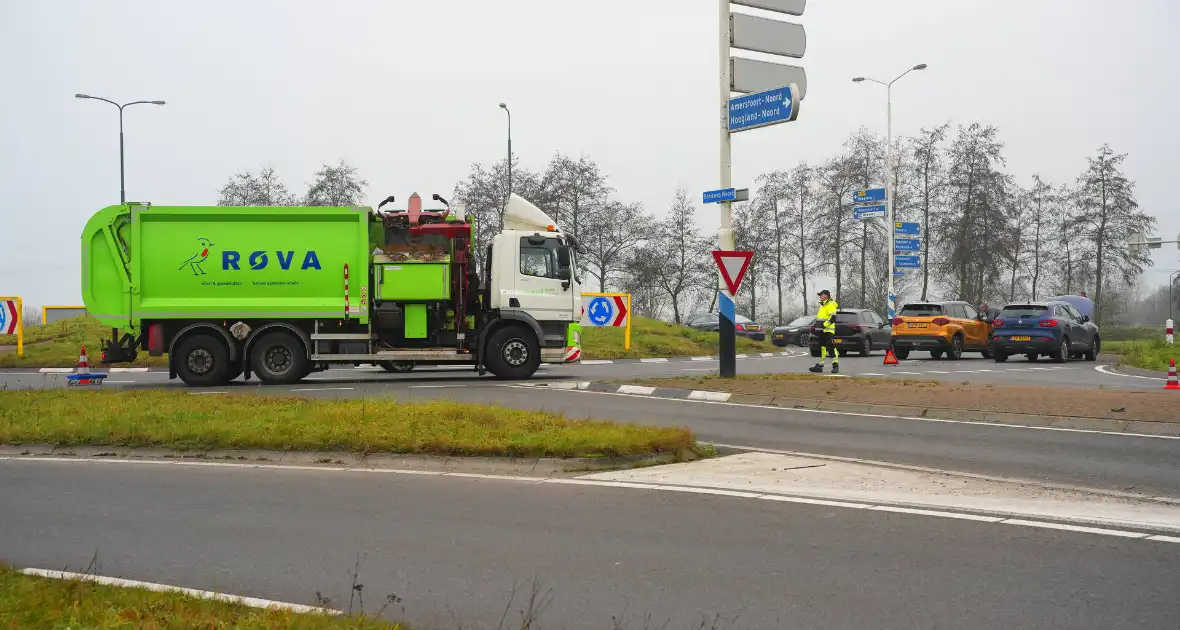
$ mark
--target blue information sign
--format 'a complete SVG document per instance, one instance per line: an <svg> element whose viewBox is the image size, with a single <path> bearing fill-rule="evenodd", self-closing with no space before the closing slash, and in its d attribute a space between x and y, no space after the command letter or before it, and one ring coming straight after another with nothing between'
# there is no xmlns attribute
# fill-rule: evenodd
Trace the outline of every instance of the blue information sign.
<svg viewBox="0 0 1180 630"><path fill-rule="evenodd" d="M894 239L894 245L895 251L917 252L921 251L920 240L918 239Z"/></svg>
<svg viewBox="0 0 1180 630"><path fill-rule="evenodd" d="M874 205L870 205L855 207L853 209L854 218L859 220L862 219L878 217L884 218L886 213L886 206L883 204L878 204Z"/></svg>
<svg viewBox="0 0 1180 630"><path fill-rule="evenodd" d="M798 102L799 90L786 86L761 92L730 98L728 106L728 131L734 132L796 120L798 113Z"/></svg>
<svg viewBox="0 0 1180 630"><path fill-rule="evenodd" d="M727 188L710 191L703 192L703 203L717 203L727 201L734 201L736 197L736 188Z"/></svg>
<svg viewBox="0 0 1180 630"><path fill-rule="evenodd" d="M895 234L900 235L920 235L920 224L916 222L895 222Z"/></svg>
<svg viewBox="0 0 1180 630"><path fill-rule="evenodd" d="M885 188L874 188L870 189L853 191L853 195L852 199L853 203L859 203L882 202L886 200Z"/></svg>
<svg viewBox="0 0 1180 630"><path fill-rule="evenodd" d="M900 269L913 268L921 268L921 261L920 256L914 255L895 256L895 267Z"/></svg>

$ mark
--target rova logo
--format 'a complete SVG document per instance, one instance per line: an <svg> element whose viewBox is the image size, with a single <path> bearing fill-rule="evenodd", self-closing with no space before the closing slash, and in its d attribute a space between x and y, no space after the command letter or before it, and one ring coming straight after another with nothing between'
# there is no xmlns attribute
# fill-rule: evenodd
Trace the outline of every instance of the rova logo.
<svg viewBox="0 0 1180 630"><path fill-rule="evenodd" d="M270 261L267 251L259 250L248 254L247 263L251 270L262 270L267 268ZM240 270L242 256L238 251L230 250L222 250L222 270ZM273 252L278 261L279 267L283 270L290 270L295 257L295 251L277 251ZM303 257L300 269L304 270L313 269L320 270L321 266L315 250L308 250Z"/></svg>

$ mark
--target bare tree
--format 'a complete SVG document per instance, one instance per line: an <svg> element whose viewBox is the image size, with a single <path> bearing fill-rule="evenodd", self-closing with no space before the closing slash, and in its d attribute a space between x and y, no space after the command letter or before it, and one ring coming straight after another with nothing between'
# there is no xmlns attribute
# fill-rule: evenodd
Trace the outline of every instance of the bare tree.
<svg viewBox="0 0 1180 630"><path fill-rule="evenodd" d="M682 323L684 300L693 287L701 284L703 279L711 277L711 258L709 244L702 235L695 221L695 207L684 189L678 189L673 205L665 219L655 227L652 239L636 252L638 269L627 268L629 273L649 277L651 283L665 293L671 305L674 323Z"/></svg>
<svg viewBox="0 0 1180 630"><path fill-rule="evenodd" d="M1119 169L1127 154L1115 154L1109 145L1103 145L1094 157L1088 158L1088 167L1078 178L1078 196L1081 212L1072 218L1070 226L1077 237L1091 244L1095 253L1094 295L1096 323L1101 324L1104 309L1103 294L1109 274L1114 274L1125 284L1129 285L1151 262L1148 252L1132 253L1126 245L1127 240L1132 234L1149 232L1155 227L1156 219L1140 211L1134 196L1134 184Z"/></svg>
<svg viewBox="0 0 1180 630"><path fill-rule="evenodd" d="M911 140L911 152L914 161L915 173L913 180L922 227L922 271L921 300L926 301L928 296L932 263L930 255L932 242L936 236L931 224L931 214L939 205L944 191L945 181L944 150L943 146L950 124L946 123L930 129L924 128L920 130L918 137Z"/></svg>
<svg viewBox="0 0 1180 630"><path fill-rule="evenodd" d="M589 265L592 273L599 280L599 291L604 292L612 274L625 270L628 258L633 249L645 241L649 234L651 218L644 212L641 204L610 201L585 224L579 239L585 250L582 257Z"/></svg>
<svg viewBox="0 0 1180 630"><path fill-rule="evenodd" d="M476 250L482 255L494 235L501 231L503 224L503 216L508 194L507 181L507 160L503 159L488 169L479 164L473 164L466 180L457 184L453 195L456 201L462 202L468 215L474 222ZM544 209L544 201L547 197L541 178L533 172L520 166L514 155L512 192Z"/></svg>
<svg viewBox="0 0 1180 630"><path fill-rule="evenodd" d="M263 167L256 175L247 170L233 175L219 191L218 205L225 206L295 206L298 202L296 198L282 182L273 167Z"/></svg>
<svg viewBox="0 0 1180 630"><path fill-rule="evenodd" d="M854 166L848 158L842 155L827 162L819 169L817 177L820 195L817 199L816 215L817 219L812 225L812 240L817 244L816 253L823 262L817 265L817 270L830 268L834 271L836 296L842 296L845 268L843 255L850 242L849 227L856 227L851 211L851 192L859 183Z"/></svg>
<svg viewBox="0 0 1180 630"><path fill-rule="evenodd" d="M357 206L363 202L364 190L369 183L360 177L357 169L347 164L343 159L335 167L324 163L316 175L316 179L310 187L306 195L305 204L313 206Z"/></svg>
<svg viewBox="0 0 1180 630"><path fill-rule="evenodd" d="M614 191L607 185L607 177L602 174L598 165L586 155L574 160L559 153L552 158L542 179L556 211L554 218L568 228L573 235L579 236L586 217L594 214L601 208L609 194Z"/></svg>
<svg viewBox="0 0 1180 630"><path fill-rule="evenodd" d="M739 291L749 299L749 317L757 317L759 310L758 294L759 284L766 286L766 277L774 272L774 248L773 239L774 233L766 205L744 202L733 205L733 230L735 246L739 251L753 251L753 256L748 266ZM735 302L740 298L734 296Z"/></svg>
<svg viewBox="0 0 1180 630"><path fill-rule="evenodd" d="M800 162L791 173L787 185L786 204L779 209L785 228L786 251L791 258L793 267L798 274L802 298L801 306L806 312L809 301L807 276L812 272L811 244L812 238L809 228L813 220L812 211L814 205L813 196L813 189L815 182L815 170L805 162Z"/></svg>
<svg viewBox="0 0 1180 630"><path fill-rule="evenodd" d="M783 303L784 255L792 224L791 219L792 215L791 198L792 189L789 172L778 170L758 176L755 181L759 187L756 203L764 206L764 214L771 216L773 232L771 236L774 252L775 283L777 306L774 319L777 325L783 325Z"/></svg>
<svg viewBox="0 0 1180 630"><path fill-rule="evenodd" d="M859 186L867 189L883 181L886 176L884 166L884 150L882 139L862 126L845 141L844 145ZM859 236L853 238L852 244L859 253L859 262L856 266L859 272L859 307L866 307L868 303L868 277L872 263L868 255L871 248L871 231L881 229L877 221L861 220L859 228Z"/></svg>
<svg viewBox="0 0 1180 630"><path fill-rule="evenodd" d="M1030 246L1029 260L1030 284L1030 297L1033 301L1038 299L1045 267L1048 257L1048 237L1052 233L1054 217L1052 209L1055 202L1053 188L1042 180L1039 174L1033 174L1033 186L1029 189L1029 214L1026 221L1025 230Z"/></svg>

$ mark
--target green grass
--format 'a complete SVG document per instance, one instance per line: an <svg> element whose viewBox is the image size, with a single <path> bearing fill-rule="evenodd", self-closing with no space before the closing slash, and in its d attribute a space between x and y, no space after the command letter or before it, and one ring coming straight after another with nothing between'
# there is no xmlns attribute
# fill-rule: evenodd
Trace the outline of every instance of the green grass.
<svg viewBox="0 0 1180 630"><path fill-rule="evenodd" d="M689 429L570 419L553 413L447 401L405 402L390 398L358 400L333 400L245 395L211 395L196 397L184 392L152 390L113 392L61 390L23 390L0 392L0 443L152 447L186 450L249 449L375 453L405 453L468 456L564 457L592 457L679 453L696 445Z"/></svg>
<svg viewBox="0 0 1180 630"><path fill-rule="evenodd" d="M1101 326L1101 337L1104 343L1118 341L1150 341L1156 339L1162 339L1164 332L1163 327L1129 326Z"/></svg>
<svg viewBox="0 0 1180 630"><path fill-rule="evenodd" d="M78 630L149 629L214 629L267 630L279 628L295 630L343 629L362 630L401 630L404 626L361 616L347 617L297 613L247 607L239 604L205 599L174 592L161 593L142 589L101 585L92 582L27 576L0 564L0 628L24 629L45 628Z"/></svg>
<svg viewBox="0 0 1180 630"><path fill-rule="evenodd" d="M646 358L655 357L703 356L717 355L719 338L717 333L700 331L683 326L637 316L632 321L631 350L624 350L624 331L622 327L615 328L586 326L582 328L583 349L585 357L591 359ZM767 342L755 342L738 336L737 341L737 353L778 351L778 348Z"/></svg>
<svg viewBox="0 0 1180 630"><path fill-rule="evenodd" d="M1180 346L1168 346L1163 339L1157 339L1153 341L1104 341L1102 350L1106 352L1120 354L1120 363L1131 366L1149 370L1168 371L1170 359L1180 357Z"/></svg>
<svg viewBox="0 0 1180 630"><path fill-rule="evenodd" d="M97 320L86 316L82 316L58 321L47 325L26 326L24 330L24 356L18 357L15 350L0 352L0 368L23 367L74 367L77 363L81 346L86 346L91 365L98 366L101 351L100 339L111 337L111 330ZM142 351L133 366L167 366L167 357L150 357ZM0 346L16 346L16 337L9 335L0 335Z"/></svg>

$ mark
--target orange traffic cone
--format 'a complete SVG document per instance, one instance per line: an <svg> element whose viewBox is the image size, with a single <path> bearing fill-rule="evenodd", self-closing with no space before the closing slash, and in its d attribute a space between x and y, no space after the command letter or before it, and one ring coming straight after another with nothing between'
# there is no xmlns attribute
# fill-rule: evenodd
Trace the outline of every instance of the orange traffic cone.
<svg viewBox="0 0 1180 630"><path fill-rule="evenodd" d="M899 362L894 353L892 348L888 348L883 363L885 365L898 365Z"/></svg>
<svg viewBox="0 0 1180 630"><path fill-rule="evenodd" d="M91 373L87 353L84 345L82 346L80 352L78 363L75 369L75 373L67 376L68 385L72 386L79 385L101 385L106 374Z"/></svg>
<svg viewBox="0 0 1180 630"><path fill-rule="evenodd" d="M78 363L76 367L75 374L82 375L89 375L90 373L87 353L84 344L81 348Z"/></svg>
<svg viewBox="0 0 1180 630"><path fill-rule="evenodd" d="M1164 389L1171 390L1180 390L1180 380L1178 380L1175 358L1170 359L1170 363L1168 379Z"/></svg>

